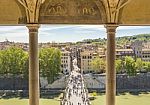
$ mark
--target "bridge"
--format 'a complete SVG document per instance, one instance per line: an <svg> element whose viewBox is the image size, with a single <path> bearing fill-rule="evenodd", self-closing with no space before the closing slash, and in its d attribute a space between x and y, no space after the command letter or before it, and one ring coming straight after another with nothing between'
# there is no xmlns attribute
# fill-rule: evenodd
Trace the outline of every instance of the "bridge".
<svg viewBox="0 0 150 105"><path fill-rule="evenodd" d="M90 105L90 102L88 96L88 91L84 83L84 79L81 73L80 74L80 70L77 65L77 61L75 58L73 61L73 70L70 74L68 79L68 83L63 95L63 98L61 102L61 105Z"/></svg>
<svg viewBox="0 0 150 105"><path fill-rule="evenodd" d="M90 102L88 96L88 90L87 90L85 85L84 82L83 76L78 72L74 71L72 71L70 75L68 80L68 84L64 92L63 96L63 100L61 101L61 105L90 105Z"/></svg>

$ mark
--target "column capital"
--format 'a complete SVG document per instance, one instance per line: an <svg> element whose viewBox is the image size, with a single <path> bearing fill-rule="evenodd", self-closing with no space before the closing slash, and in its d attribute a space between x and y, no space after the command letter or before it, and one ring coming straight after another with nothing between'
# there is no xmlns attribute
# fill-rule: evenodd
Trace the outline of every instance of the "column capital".
<svg viewBox="0 0 150 105"><path fill-rule="evenodd" d="M40 26L39 24L27 24L26 26L29 30L30 33L37 33Z"/></svg>
<svg viewBox="0 0 150 105"><path fill-rule="evenodd" d="M112 33L112 34L116 33L116 28L120 25L114 24L106 24L105 27L107 31L107 33Z"/></svg>

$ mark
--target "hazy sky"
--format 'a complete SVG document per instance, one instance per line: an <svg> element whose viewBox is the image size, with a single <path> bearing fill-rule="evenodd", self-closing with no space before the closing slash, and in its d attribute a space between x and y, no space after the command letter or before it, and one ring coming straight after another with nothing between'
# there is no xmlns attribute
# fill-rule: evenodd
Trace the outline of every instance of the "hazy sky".
<svg viewBox="0 0 150 105"><path fill-rule="evenodd" d="M41 25L40 29L39 30L39 42L53 42L51 41L60 42L73 42L80 41L84 39L90 39L103 38L105 37L106 39L106 28L105 30L104 26L98 25ZM9 41L22 42L28 42L28 29L24 26L0 26L0 41L5 41L3 40L8 39ZM140 34L145 33L150 33L150 26L120 26L117 30L116 36L128 36Z"/></svg>

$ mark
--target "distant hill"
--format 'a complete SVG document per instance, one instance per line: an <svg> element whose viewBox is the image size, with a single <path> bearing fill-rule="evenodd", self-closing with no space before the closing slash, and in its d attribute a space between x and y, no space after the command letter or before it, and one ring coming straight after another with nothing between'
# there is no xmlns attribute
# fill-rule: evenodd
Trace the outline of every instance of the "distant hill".
<svg viewBox="0 0 150 105"><path fill-rule="evenodd" d="M117 37L116 40L117 45L125 45L130 44L135 41L137 40L146 42L150 41L150 34L138 34L140 35L127 36L121 37Z"/></svg>
<svg viewBox="0 0 150 105"><path fill-rule="evenodd" d="M119 45L124 46L122 45L130 44L135 41L137 40L146 42L150 41L150 34L138 34L140 35L126 36L120 37L116 37L116 44ZM101 45L105 45L106 44L106 40L108 39L102 38L104 39L98 38L100 39L86 39L80 42L76 42L79 43L99 43Z"/></svg>
<svg viewBox="0 0 150 105"><path fill-rule="evenodd" d="M141 34L137 35L129 36L118 37L115 39L120 40L125 39L131 41L137 41L135 40L144 41L150 41L150 34Z"/></svg>

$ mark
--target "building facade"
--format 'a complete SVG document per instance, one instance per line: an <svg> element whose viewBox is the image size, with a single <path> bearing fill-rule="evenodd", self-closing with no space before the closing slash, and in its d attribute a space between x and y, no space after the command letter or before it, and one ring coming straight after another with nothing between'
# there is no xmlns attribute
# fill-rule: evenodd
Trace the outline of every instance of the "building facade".
<svg viewBox="0 0 150 105"><path fill-rule="evenodd" d="M116 49L116 58L118 59L122 59L127 56L129 56L133 58L135 58L135 54L133 50L131 49Z"/></svg>
<svg viewBox="0 0 150 105"><path fill-rule="evenodd" d="M80 57L81 55L81 70L84 74L85 73L93 71L92 68L92 67L91 63L94 58L97 58L95 57L99 55L98 54L92 51L91 51L85 50L87 51L81 52Z"/></svg>
<svg viewBox="0 0 150 105"><path fill-rule="evenodd" d="M71 53L69 51L63 50L61 52L62 57L61 55L61 67L62 73L66 74L69 73L70 73L71 69L71 64L72 66L71 59Z"/></svg>
<svg viewBox="0 0 150 105"><path fill-rule="evenodd" d="M132 49L134 52L136 56L136 58L141 58L143 61L148 62L150 61L150 44L149 46L150 42L147 42L139 41L138 40L136 41L131 44L132 48Z"/></svg>
<svg viewBox="0 0 150 105"><path fill-rule="evenodd" d="M141 59L146 62L150 62L150 49L142 49L142 58Z"/></svg>

